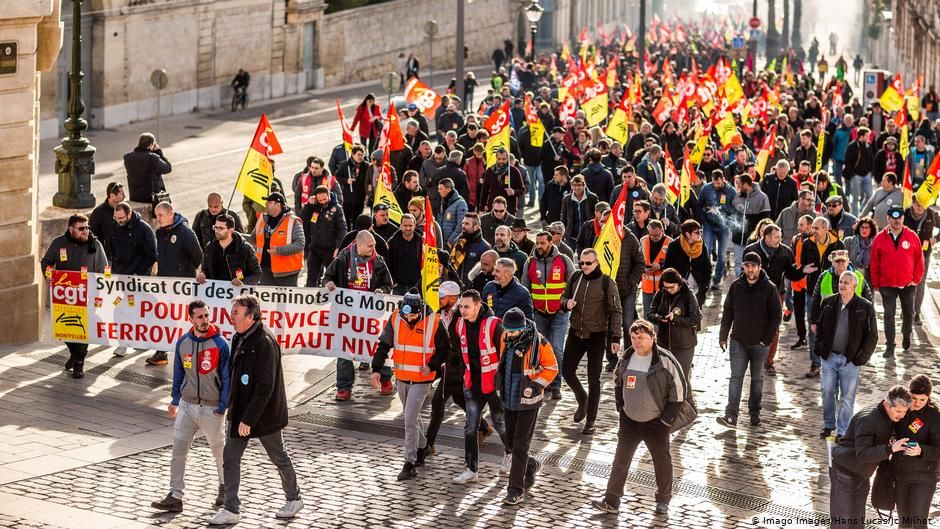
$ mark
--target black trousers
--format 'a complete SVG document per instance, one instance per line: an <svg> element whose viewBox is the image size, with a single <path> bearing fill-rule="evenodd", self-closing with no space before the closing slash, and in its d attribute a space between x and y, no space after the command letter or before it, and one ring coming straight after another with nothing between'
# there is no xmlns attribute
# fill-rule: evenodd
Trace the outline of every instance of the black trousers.
<svg viewBox="0 0 940 529"><path fill-rule="evenodd" d="M669 429L660 423L658 418L646 423L639 423L631 420L621 412L619 418L618 442L606 491L605 499L610 506L619 507L632 460L640 441L645 444L653 460L657 490L655 496L656 502L669 503L672 496L673 469L670 451Z"/></svg>
<svg viewBox="0 0 940 529"><path fill-rule="evenodd" d="M830 497L830 529L863 529L866 515L866 503L870 487L869 479L856 476L833 465L829 470L831 486Z"/></svg>
<svg viewBox="0 0 940 529"><path fill-rule="evenodd" d="M433 393L431 403L431 412L430 419L426 434L427 446L434 446L438 434L443 421L447 399L452 398L454 402L462 411L466 412L466 404L463 389L463 379L458 379L448 380L446 376L441 379ZM481 417L479 431L484 431L488 430L489 426L486 420Z"/></svg>
<svg viewBox="0 0 940 529"><path fill-rule="evenodd" d="M691 382L691 372L694 353L694 347L690 348L672 348L670 351L679 363L682 369L687 381Z"/></svg>
<svg viewBox="0 0 940 529"><path fill-rule="evenodd" d="M325 248L309 247L306 255L307 269L307 275L305 285L307 287L316 287L320 285L320 281L324 270L333 260L333 248Z"/></svg>
<svg viewBox="0 0 940 529"><path fill-rule="evenodd" d="M902 317L902 348L907 349L910 345L915 308L914 304L916 293L916 286L908 286L903 288L887 287L881 287L879 291L881 295L884 309L884 329L885 341L887 345L895 345L895 318L898 298L900 298Z"/></svg>
<svg viewBox="0 0 940 529"><path fill-rule="evenodd" d="M937 483L911 483L897 480L895 492L897 509L900 520L899 528L928 529L928 518L933 497L937 487Z"/></svg>
<svg viewBox="0 0 940 529"><path fill-rule="evenodd" d="M565 345L565 352L562 364L562 374L565 382L571 389L580 405L587 401L587 420L591 422L595 421L597 414L600 397L600 378L603 367L604 354L607 346L606 332L593 333L587 338L582 338L573 332L569 332ZM582 359L586 354L588 358L587 364L588 376L588 392L586 392L577 376L577 370Z"/></svg>
<svg viewBox="0 0 940 529"><path fill-rule="evenodd" d="M525 478L534 472L537 464L535 459L529 456L528 452L534 432L535 425L538 417L538 409L517 411L505 410L507 436L511 446L512 460L507 493L523 493Z"/></svg>
<svg viewBox="0 0 940 529"><path fill-rule="evenodd" d="M794 316L798 337L801 340L806 340L806 328L805 299L806 292L805 289L802 291L794 291L793 294Z"/></svg>
<svg viewBox="0 0 940 529"><path fill-rule="evenodd" d="M84 362L88 349L88 344L71 342L65 342L70 354L70 359L75 362Z"/></svg>
<svg viewBox="0 0 940 529"><path fill-rule="evenodd" d="M358 217L363 211L365 204L363 203L346 203L343 208L345 218L350 231L355 231L355 222Z"/></svg>

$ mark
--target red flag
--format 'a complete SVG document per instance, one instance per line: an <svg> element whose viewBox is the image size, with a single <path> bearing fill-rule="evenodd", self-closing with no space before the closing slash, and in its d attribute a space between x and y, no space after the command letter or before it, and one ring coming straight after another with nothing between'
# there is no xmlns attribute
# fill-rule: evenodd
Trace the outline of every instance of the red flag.
<svg viewBox="0 0 940 529"><path fill-rule="evenodd" d="M251 147L257 151L264 154L269 158L274 155L281 154L283 151L265 114L262 114L259 123L252 141Z"/></svg>
<svg viewBox="0 0 940 529"><path fill-rule="evenodd" d="M389 105L386 122L388 129L388 144L390 150L395 151L403 150L405 147L405 143L394 102Z"/></svg>
<svg viewBox="0 0 940 529"><path fill-rule="evenodd" d="M438 94L422 82L417 78L413 76L406 84L404 94L405 99L410 103L414 103L425 116L433 116L437 108L441 103L442 99Z"/></svg>
<svg viewBox="0 0 940 529"><path fill-rule="evenodd" d="M338 99L337 98L336 104L338 115L340 121L342 134L342 139L345 149L348 153L354 143L354 136L353 132L345 118Z"/></svg>
<svg viewBox="0 0 940 529"><path fill-rule="evenodd" d="M431 205L428 197L425 197L424 225L423 242L429 247L437 247L436 232L434 226L434 219Z"/></svg>

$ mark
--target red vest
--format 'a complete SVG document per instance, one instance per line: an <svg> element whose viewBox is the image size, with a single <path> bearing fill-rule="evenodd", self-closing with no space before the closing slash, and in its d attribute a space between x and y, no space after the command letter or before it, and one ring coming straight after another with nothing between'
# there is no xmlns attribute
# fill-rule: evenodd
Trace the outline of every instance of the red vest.
<svg viewBox="0 0 940 529"><path fill-rule="evenodd" d="M493 340L496 324L500 321L497 317L490 316L480 323L480 329L478 335L478 345L480 353L481 379L481 389L483 394L488 394L494 392L496 385L495 380L499 362L499 354ZM459 337L462 356L465 365L464 382L466 389L471 389L472 385L467 339L466 324L462 317L457 320L456 329Z"/></svg>
<svg viewBox="0 0 940 529"><path fill-rule="evenodd" d="M554 258L547 277L543 278L537 264L537 259L532 258L528 271L528 275L531 285L530 289L534 310L541 313L553 314L559 311L561 307L561 298L566 285L565 280L566 271L564 259L559 253Z"/></svg>

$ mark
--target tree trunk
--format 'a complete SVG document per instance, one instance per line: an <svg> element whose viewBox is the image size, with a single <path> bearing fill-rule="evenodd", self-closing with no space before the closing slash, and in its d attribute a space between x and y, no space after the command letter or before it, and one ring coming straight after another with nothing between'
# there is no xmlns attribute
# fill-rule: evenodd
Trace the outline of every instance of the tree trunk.
<svg viewBox="0 0 940 529"><path fill-rule="evenodd" d="M791 45L795 48L800 48L802 45L801 29L802 9L802 0L793 0L793 19L792 30Z"/></svg>
<svg viewBox="0 0 940 529"><path fill-rule="evenodd" d="M775 0L768 0L767 19L766 54L769 60L776 56L778 52L777 46L778 34L776 27L775 12Z"/></svg>
<svg viewBox="0 0 940 529"><path fill-rule="evenodd" d="M783 0L783 24L781 34L781 47L785 50L790 47L790 0Z"/></svg>

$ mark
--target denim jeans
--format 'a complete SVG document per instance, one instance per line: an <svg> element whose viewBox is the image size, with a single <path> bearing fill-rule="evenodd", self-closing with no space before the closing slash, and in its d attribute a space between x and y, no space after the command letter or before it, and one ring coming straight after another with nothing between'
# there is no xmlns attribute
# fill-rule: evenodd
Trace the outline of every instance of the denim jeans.
<svg viewBox="0 0 940 529"><path fill-rule="evenodd" d="M902 345L906 350L910 345L913 320L916 286L908 286L903 288L887 287L881 287L879 291L881 295L884 309L884 333L886 345L892 346L896 344L895 338L896 334L895 321L898 297L900 298L902 317Z"/></svg>
<svg viewBox="0 0 940 529"><path fill-rule="evenodd" d="M833 158L832 163L832 175L834 183L841 187L843 186L842 179L843 170L844 166L844 161L834 160ZM857 214L857 210L852 212Z"/></svg>
<svg viewBox="0 0 940 529"><path fill-rule="evenodd" d="M846 360L844 355L832 352L827 359L821 359L821 377L820 382L822 395L824 420L824 428L834 429L837 435L844 435L854 412L854 405L860 374L860 367ZM841 396L841 402L837 418L836 413L837 401Z"/></svg>
<svg viewBox="0 0 940 529"><path fill-rule="evenodd" d="M565 346L565 340L568 328L570 313L566 312L559 312L551 315L534 312L534 319L538 332L545 337L551 346L559 366L563 364ZM560 390L563 376L556 376L550 386L550 390Z"/></svg>
<svg viewBox="0 0 940 529"><path fill-rule="evenodd" d="M811 362L811 366L820 367L820 358L815 351L815 334L812 329L812 322L810 321L812 305L812 296L808 288L804 291L805 305L804 303L806 320L807 346Z"/></svg>
<svg viewBox="0 0 940 529"><path fill-rule="evenodd" d="M737 417L739 410L743 387L744 374L750 367L750 386L748 402L749 413L751 417L759 417L761 408L763 377L763 370L770 347L758 344L746 346L733 339L730 342L730 350L731 376L729 380L729 399L724 416Z"/></svg>
<svg viewBox="0 0 940 529"><path fill-rule="evenodd" d="M629 330L634 322L636 309L636 295L635 293L631 295L621 297L623 336L626 344L629 345Z"/></svg>
<svg viewBox="0 0 940 529"><path fill-rule="evenodd" d="M856 175L852 177L849 183L849 198L851 205L851 211L856 213L861 212L865 205L873 194L873 182L870 174L864 175Z"/></svg>
<svg viewBox="0 0 940 529"><path fill-rule="evenodd" d="M465 389L464 394L466 405L466 421L464 427L465 455L466 468L476 472L478 471L479 448L477 435L484 406L489 406L491 422L498 434L503 444L505 453L511 453L511 440L508 439L503 408L496 391L485 395L481 395Z"/></svg>
<svg viewBox="0 0 940 529"><path fill-rule="evenodd" d="M830 529L861 529L865 528L866 504L870 487L869 479L855 476L835 466L831 466L829 470L830 482Z"/></svg>
<svg viewBox="0 0 940 529"><path fill-rule="evenodd" d="M225 482L225 509L233 513L239 513L240 503L238 495L240 483L240 476L241 460L251 438L245 437L230 437L226 439L223 454L223 462ZM287 501L294 501L300 499L300 493L293 464L285 449L281 430L258 438L272 463L277 467Z"/></svg>
<svg viewBox="0 0 940 529"><path fill-rule="evenodd" d="M651 304L654 294L650 294L642 291L642 300L643 312L641 317L645 319L649 320L649 315ZM630 335L625 332L624 336L626 337Z"/></svg>
<svg viewBox="0 0 940 529"><path fill-rule="evenodd" d="M545 185L542 176L541 167L540 165L532 166L524 165L529 181L528 202L537 206L539 205L544 192Z"/></svg>
<svg viewBox="0 0 940 529"><path fill-rule="evenodd" d="M356 371L353 361L341 358L337 359L336 372L336 384L337 390L352 390L356 377L355 375ZM384 365L380 372L381 379L383 382L391 379L392 372L391 368Z"/></svg>
<svg viewBox="0 0 940 529"><path fill-rule="evenodd" d="M716 228L705 222L703 225L703 237L704 249L709 257L715 249L714 246L717 241L716 264L712 280L713 283L719 283L724 273L727 248L730 236L730 230L724 227L720 228ZM707 288L709 285L698 285L702 288Z"/></svg>
<svg viewBox="0 0 940 529"><path fill-rule="evenodd" d="M734 268L733 273L734 277L739 276L742 272L743 267L744 245L733 242L732 247L734 258Z"/></svg>
<svg viewBox="0 0 940 529"><path fill-rule="evenodd" d="M785 288L785 299L784 297L785 305L785 309L792 312L794 309L794 304L793 293L790 280L784 278Z"/></svg>

